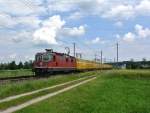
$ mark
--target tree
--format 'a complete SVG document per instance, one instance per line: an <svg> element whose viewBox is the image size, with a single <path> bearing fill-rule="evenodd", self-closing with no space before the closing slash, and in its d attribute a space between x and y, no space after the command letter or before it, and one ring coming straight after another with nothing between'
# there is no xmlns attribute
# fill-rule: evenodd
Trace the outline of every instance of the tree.
<svg viewBox="0 0 150 113"><path fill-rule="evenodd" d="M20 61L18 65L18 69L22 69L23 67L23 63Z"/></svg>
<svg viewBox="0 0 150 113"><path fill-rule="evenodd" d="M17 65L16 65L15 61L11 61L13 62L9 63L8 67L10 67L8 68L12 70L17 69Z"/></svg>
<svg viewBox="0 0 150 113"><path fill-rule="evenodd" d="M3 70L3 64L1 62L0 66L0 70Z"/></svg>
<svg viewBox="0 0 150 113"><path fill-rule="evenodd" d="M30 62L26 61L24 64L24 69L31 69L33 64L32 60L28 61Z"/></svg>
<svg viewBox="0 0 150 113"><path fill-rule="evenodd" d="M143 58L142 61L145 62L147 61L146 58Z"/></svg>
<svg viewBox="0 0 150 113"><path fill-rule="evenodd" d="M132 62L134 62L134 59L132 58L129 60Z"/></svg>
<svg viewBox="0 0 150 113"><path fill-rule="evenodd" d="M29 68L32 69L33 65L33 61L31 59L29 62Z"/></svg>

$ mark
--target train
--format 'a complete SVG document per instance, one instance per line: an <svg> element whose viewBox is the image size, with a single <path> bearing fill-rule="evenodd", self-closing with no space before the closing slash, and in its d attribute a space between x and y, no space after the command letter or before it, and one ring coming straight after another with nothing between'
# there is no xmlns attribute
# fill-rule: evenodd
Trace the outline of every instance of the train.
<svg viewBox="0 0 150 113"><path fill-rule="evenodd" d="M35 58L35 60L33 66L33 70L35 73L35 75L43 75L52 73L63 72L67 72L84 71L96 70L105 69L112 69L112 66L107 64L103 64L93 61L86 60L77 58L76 57L63 53L55 52L54 53L52 49L44 49L47 51L43 52L36 53Z"/></svg>

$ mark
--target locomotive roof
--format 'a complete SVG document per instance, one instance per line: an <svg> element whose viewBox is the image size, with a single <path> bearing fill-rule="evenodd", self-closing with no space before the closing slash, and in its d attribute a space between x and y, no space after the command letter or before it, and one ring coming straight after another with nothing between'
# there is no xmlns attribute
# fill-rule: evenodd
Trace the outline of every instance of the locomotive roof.
<svg viewBox="0 0 150 113"><path fill-rule="evenodd" d="M51 52L47 51L45 52L40 52L36 53L42 55L46 53L50 53L62 56L65 56L63 55L74 58L76 57L63 53L55 52Z"/></svg>
<svg viewBox="0 0 150 113"><path fill-rule="evenodd" d="M73 56L63 53L55 52L51 52L57 55L61 55L61 56L65 55L66 56L73 57Z"/></svg>

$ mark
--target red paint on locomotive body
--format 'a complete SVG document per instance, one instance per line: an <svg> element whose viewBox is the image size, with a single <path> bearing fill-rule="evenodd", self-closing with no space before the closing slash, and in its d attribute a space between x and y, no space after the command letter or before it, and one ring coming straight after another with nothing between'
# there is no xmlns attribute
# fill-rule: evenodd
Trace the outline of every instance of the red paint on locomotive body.
<svg viewBox="0 0 150 113"><path fill-rule="evenodd" d="M76 61L74 57L67 55L59 53L54 52L53 54L53 58L52 61L47 62L47 67L49 68L53 67L54 68L75 68L76 66Z"/></svg>
<svg viewBox="0 0 150 113"><path fill-rule="evenodd" d="M46 53L37 53L35 57L34 67L35 71L36 73L36 71L39 72L46 72L61 71L71 71L76 69L76 61L75 57L73 57L69 55L63 54L65 53L60 53L48 51L44 52Z"/></svg>

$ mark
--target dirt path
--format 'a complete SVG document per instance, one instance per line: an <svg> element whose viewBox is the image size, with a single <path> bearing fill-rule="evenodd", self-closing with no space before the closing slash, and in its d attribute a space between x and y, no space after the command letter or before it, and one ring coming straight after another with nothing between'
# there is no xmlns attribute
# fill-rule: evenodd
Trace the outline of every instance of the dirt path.
<svg viewBox="0 0 150 113"><path fill-rule="evenodd" d="M54 96L58 94L62 93L69 90L78 86L86 83L92 80L96 79L96 77L92 77L92 78L85 80L74 85L72 85L70 86L55 92L48 94L44 96L39 97L35 99L33 99L29 101L17 106L11 107L3 111L0 111L0 113L11 113L19 110L24 108L33 104L41 101Z"/></svg>
<svg viewBox="0 0 150 113"><path fill-rule="evenodd" d="M74 80L67 82L56 85L49 87L44 88L37 90L25 93L13 96L7 97L3 99L0 100L0 103L13 100L21 97L26 96L37 93L43 91L51 89L57 87L71 83L77 81L88 78L89 76L88 77L84 77L76 80Z"/></svg>

